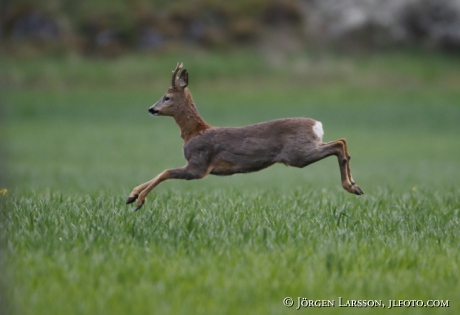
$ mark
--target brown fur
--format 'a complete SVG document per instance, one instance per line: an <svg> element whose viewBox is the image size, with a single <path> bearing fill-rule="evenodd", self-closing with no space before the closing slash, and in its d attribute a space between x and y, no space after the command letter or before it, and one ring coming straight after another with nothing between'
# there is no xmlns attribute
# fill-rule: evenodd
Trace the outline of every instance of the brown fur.
<svg viewBox="0 0 460 315"><path fill-rule="evenodd" d="M243 127L213 127L207 124L200 116L187 87L188 83L188 72L183 70L178 78L177 74L181 69L183 64L179 64L173 72L172 85L164 96L149 109L150 114L157 115L172 116L181 130L181 136L184 141L184 155L187 161L187 165L181 168L165 170L153 179L134 188L126 203L132 203L137 199L137 210L144 204L146 195L160 183L168 179L184 179L188 180L202 178L209 174L218 175L231 175L237 173L256 172L277 163L301 168L332 155L337 155L343 188L349 192L358 195L363 194L362 190L355 184L352 178L349 163L350 158L345 138L325 144L312 129L318 121L308 118L289 118L270 121Z"/></svg>
<svg viewBox="0 0 460 315"><path fill-rule="evenodd" d="M206 123L201 117L196 108L193 102L190 92L186 89L184 90L185 96L185 104L189 104L182 109L182 110L175 113L174 118L181 131L181 136L184 140L185 143L200 133L212 127Z"/></svg>

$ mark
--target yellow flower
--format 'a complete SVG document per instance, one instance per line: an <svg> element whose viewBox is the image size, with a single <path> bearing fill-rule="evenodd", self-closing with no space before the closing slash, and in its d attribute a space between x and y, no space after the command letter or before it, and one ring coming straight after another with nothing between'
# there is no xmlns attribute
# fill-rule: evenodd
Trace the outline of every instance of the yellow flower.
<svg viewBox="0 0 460 315"><path fill-rule="evenodd" d="M4 188L5 189L0 189L0 193L3 197L8 191L8 190Z"/></svg>

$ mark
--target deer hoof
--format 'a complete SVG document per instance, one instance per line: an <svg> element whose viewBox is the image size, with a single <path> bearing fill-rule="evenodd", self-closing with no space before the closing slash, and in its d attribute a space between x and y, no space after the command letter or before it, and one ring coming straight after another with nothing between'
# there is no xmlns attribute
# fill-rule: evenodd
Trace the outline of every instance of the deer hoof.
<svg viewBox="0 0 460 315"><path fill-rule="evenodd" d="M140 195L136 194L132 197L130 197L126 200L126 204L130 204L134 202L138 197Z"/></svg>
<svg viewBox="0 0 460 315"><path fill-rule="evenodd" d="M135 211L134 209L135 212L139 210L143 205L144 203L141 204L136 206Z"/></svg>
<svg viewBox="0 0 460 315"><path fill-rule="evenodd" d="M359 195L365 194L364 193L360 187L356 185L353 186L354 192L354 194Z"/></svg>

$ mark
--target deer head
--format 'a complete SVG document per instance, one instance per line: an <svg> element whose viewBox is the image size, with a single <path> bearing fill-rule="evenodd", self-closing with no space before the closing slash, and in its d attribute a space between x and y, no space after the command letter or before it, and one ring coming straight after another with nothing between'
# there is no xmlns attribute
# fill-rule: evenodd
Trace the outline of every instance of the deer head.
<svg viewBox="0 0 460 315"><path fill-rule="evenodd" d="M153 105L148 109L149 113L155 116L161 115L164 116L173 116L183 107L188 105L189 94L185 90L188 84L188 73L186 69L183 69L178 77L177 75L184 65L182 63L178 63L174 71L173 71L171 87L167 90L166 94L161 98Z"/></svg>

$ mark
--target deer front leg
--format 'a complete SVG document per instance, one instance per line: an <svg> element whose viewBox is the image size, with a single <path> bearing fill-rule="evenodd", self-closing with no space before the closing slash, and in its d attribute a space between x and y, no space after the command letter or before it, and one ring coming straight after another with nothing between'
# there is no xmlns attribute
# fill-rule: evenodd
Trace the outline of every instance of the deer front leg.
<svg viewBox="0 0 460 315"><path fill-rule="evenodd" d="M168 178L167 170L165 170L151 180L140 185L135 187L129 196L126 202L126 204L130 204L137 200L138 199L140 194L148 187L153 184L154 184L153 188L154 187L160 183L162 181L163 181ZM144 195L144 199L145 201L145 197ZM136 208L137 212L138 208Z"/></svg>
<svg viewBox="0 0 460 315"><path fill-rule="evenodd" d="M126 202L126 204L132 203L137 200L137 205L135 211L139 210L143 206L146 197L148 193L154 189L157 185L166 180L171 179L184 179L189 180L194 179L198 179L202 178L210 172L207 170L200 170L200 168L196 168L189 165L186 166L181 168L165 170L151 180L134 188Z"/></svg>
<svg viewBox="0 0 460 315"><path fill-rule="evenodd" d="M130 194L126 202L126 204L130 204L134 202L138 197L141 191L145 189L155 178L150 181L144 183L140 185L136 186Z"/></svg>

